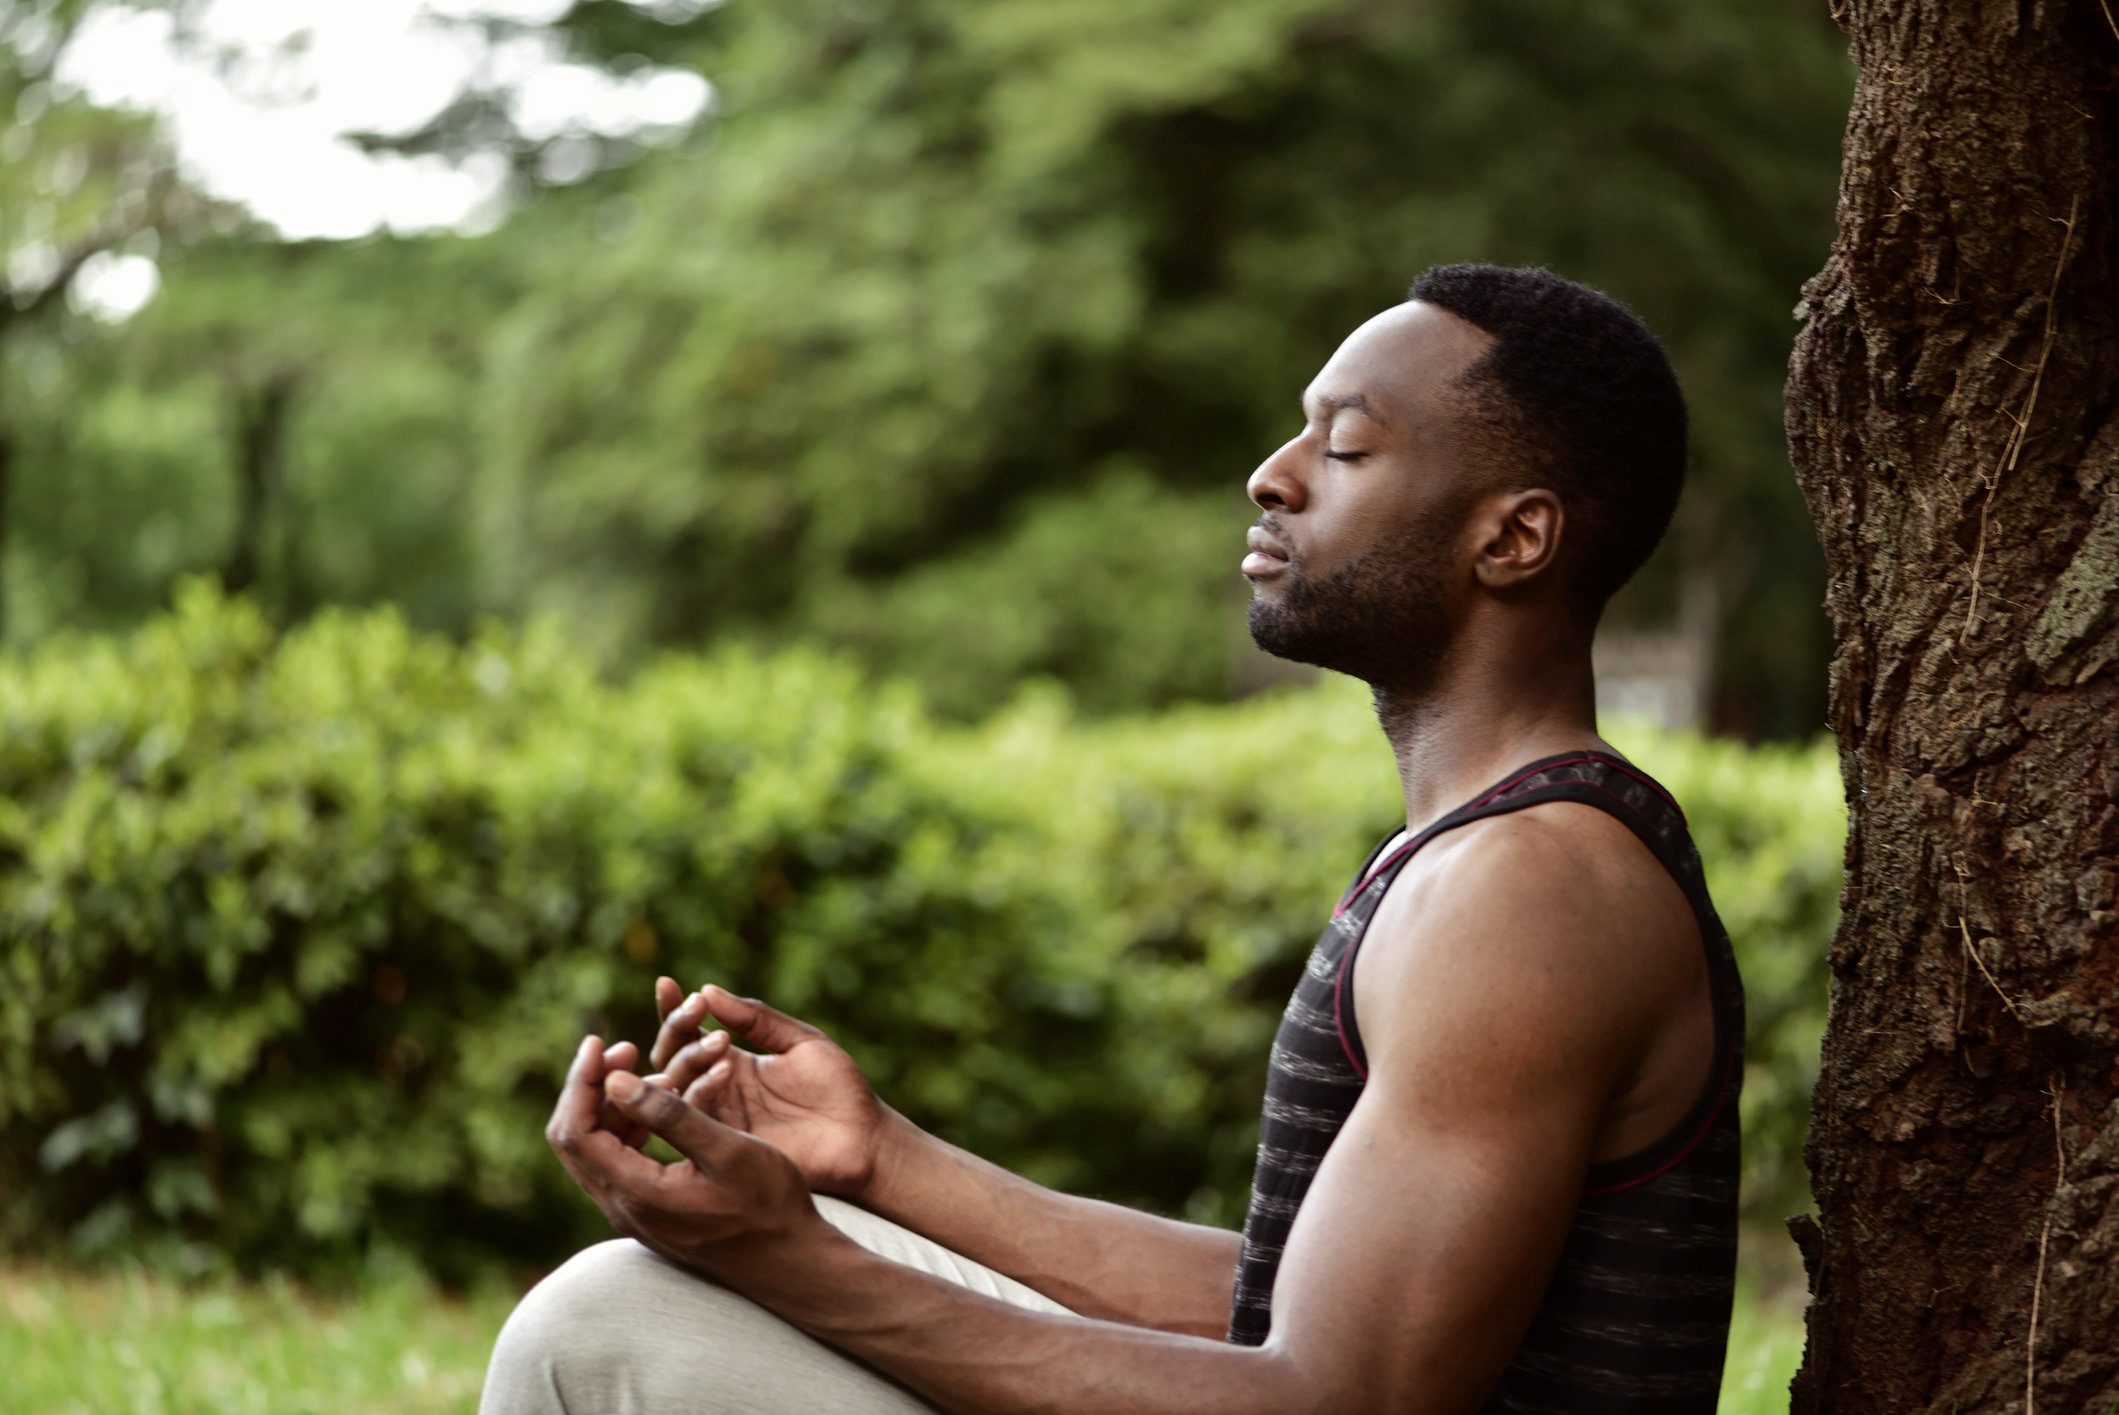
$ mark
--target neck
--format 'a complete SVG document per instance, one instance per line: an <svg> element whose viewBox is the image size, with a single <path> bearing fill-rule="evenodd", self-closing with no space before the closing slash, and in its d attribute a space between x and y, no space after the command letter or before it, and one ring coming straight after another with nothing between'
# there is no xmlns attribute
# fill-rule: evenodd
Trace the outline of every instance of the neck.
<svg viewBox="0 0 2119 1415"><path fill-rule="evenodd" d="M1540 635L1537 642L1482 640L1466 634L1429 681L1419 684L1370 684L1379 722L1392 747L1404 794L1408 830L1417 832L1517 766L1553 754L1581 748L1609 749L1596 732L1593 676L1587 635Z"/></svg>

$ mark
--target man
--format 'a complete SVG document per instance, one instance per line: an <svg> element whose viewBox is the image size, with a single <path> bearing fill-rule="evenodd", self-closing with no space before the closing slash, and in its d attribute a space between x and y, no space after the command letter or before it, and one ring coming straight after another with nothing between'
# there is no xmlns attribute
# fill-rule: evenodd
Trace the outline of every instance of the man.
<svg viewBox="0 0 2119 1415"><path fill-rule="evenodd" d="M1674 802L1596 737L1589 643L1604 603L1649 554L1671 517L1685 464L1685 406L1659 342L1622 305L1544 270L1439 266L1345 341L1304 393L1301 430L1251 474L1250 631L1265 650L1363 678L1398 760L1407 825L1373 850L1316 946L1275 1039L1250 1210L1242 1235L1049 1192L924 1134L875 1098L849 1056L818 1031L755 1000L657 983L664 1025L642 1068L637 1048L584 1039L547 1131L563 1161L625 1235L572 1260L526 1298L497 1343L485 1411L961 1411L965 1412L1714 1411L1734 1276L1742 985ZM665 1168L637 1150L653 1131L688 1158Z"/></svg>

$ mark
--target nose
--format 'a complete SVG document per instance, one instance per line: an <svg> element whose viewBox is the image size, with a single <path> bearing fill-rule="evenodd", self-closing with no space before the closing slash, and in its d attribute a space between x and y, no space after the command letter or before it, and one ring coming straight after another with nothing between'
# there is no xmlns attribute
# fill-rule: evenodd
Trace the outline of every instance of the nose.
<svg viewBox="0 0 2119 1415"><path fill-rule="evenodd" d="M1292 512L1300 510L1304 500L1304 490L1301 479L1299 447L1305 436L1299 433L1265 459L1251 475L1247 483L1247 493L1252 501L1263 509L1277 508Z"/></svg>

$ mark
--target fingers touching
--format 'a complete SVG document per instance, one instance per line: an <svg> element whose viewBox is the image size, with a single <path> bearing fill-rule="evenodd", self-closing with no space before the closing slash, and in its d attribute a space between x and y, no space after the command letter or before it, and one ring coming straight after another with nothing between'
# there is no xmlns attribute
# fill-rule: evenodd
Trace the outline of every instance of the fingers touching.
<svg viewBox="0 0 2119 1415"><path fill-rule="evenodd" d="M739 1064L756 1065L756 1056L735 1046L731 1032L767 1054L783 1053L799 1043L825 1036L821 1031L754 998L742 998L712 983L687 995L672 977L657 978L656 999L662 1025L645 1061L654 1069L643 1081L692 1102L712 1117L748 1130L741 1086L732 1085ZM607 1100L604 1111L631 1146L644 1144L648 1133L635 1116L624 1113ZM628 1053L621 1061L614 1049L606 1069L633 1069L638 1054ZM728 1029L699 1034L710 1019Z"/></svg>
<svg viewBox="0 0 2119 1415"><path fill-rule="evenodd" d="M658 1135L700 1170L713 1173L719 1160L724 1159L735 1134L666 1088L648 1085L639 1077L623 1071L610 1073L605 1082L606 1094L623 1112Z"/></svg>
<svg viewBox="0 0 2119 1415"><path fill-rule="evenodd" d="M555 1141L563 1133L569 1134L594 1127L598 1108L603 1101L604 1049L600 1038L589 1036L582 1040L571 1062L547 1132Z"/></svg>
<svg viewBox="0 0 2119 1415"><path fill-rule="evenodd" d="M628 1162L653 1166L654 1162L627 1146L616 1131L605 1124L607 1063L602 1039L586 1036L575 1054L546 1130L547 1140L569 1171L602 1203L610 1173L623 1171ZM629 1128L639 1123L637 1118L620 1115Z"/></svg>
<svg viewBox="0 0 2119 1415"><path fill-rule="evenodd" d="M656 987L658 1010L662 1017L661 1028L647 1058L650 1066L665 1071L676 1053L697 1038L709 1017L761 1051L781 1054L801 1042L825 1035L817 1028L777 1010L758 999L740 997L713 983L686 996L672 978L659 978Z"/></svg>
<svg viewBox="0 0 2119 1415"><path fill-rule="evenodd" d="M661 1084L674 1091L681 1093L718 1062L735 1051L729 1033L717 1030L682 1047L671 1057L658 1075L646 1078L652 1083Z"/></svg>
<svg viewBox="0 0 2119 1415"><path fill-rule="evenodd" d="M661 1026L648 1057L649 1064L659 1070L666 1068L672 1055L697 1037L701 1024L708 1014L705 999L699 994L695 993L684 997L664 1014ZM663 1000L658 982L658 1006Z"/></svg>
<svg viewBox="0 0 2119 1415"><path fill-rule="evenodd" d="M715 1100L727 1078L728 1067L714 1084L700 1086L717 1064L737 1050L728 1031L716 1030L700 1036L700 1029L710 1018L719 1020L708 1004L721 1008L741 1000L715 986L686 995L675 980L666 976L656 979L656 1002L662 1025L645 1061L655 1069L641 1078L645 1083L680 1096L695 1096L702 1106ZM602 1112L606 1123L634 1148L644 1145L652 1132L606 1098ZM606 1058L606 1070L640 1070L638 1049L629 1049L622 1057L614 1047ZM759 1004L752 1005L771 1015L763 1024L770 1033L776 1019L798 1029L803 1026ZM708 1111L741 1125L741 1118L723 1113L717 1105ZM744 1020L756 1026L756 1019L744 1012Z"/></svg>
<svg viewBox="0 0 2119 1415"><path fill-rule="evenodd" d="M725 1058L712 1066L682 1091L685 1101L724 1123L748 1132L753 1128L747 1099L740 1088L730 1084L734 1073L735 1060Z"/></svg>

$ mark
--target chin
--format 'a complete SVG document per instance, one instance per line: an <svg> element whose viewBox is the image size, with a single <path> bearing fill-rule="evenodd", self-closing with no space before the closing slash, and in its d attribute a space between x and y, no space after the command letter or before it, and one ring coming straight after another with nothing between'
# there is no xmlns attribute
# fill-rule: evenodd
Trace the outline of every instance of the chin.
<svg viewBox="0 0 2119 1415"><path fill-rule="evenodd" d="M1320 659L1310 636L1303 633L1300 625L1290 623L1287 616L1275 606L1266 604L1254 598L1247 616L1247 627L1254 645L1264 652L1289 661L1327 667Z"/></svg>

